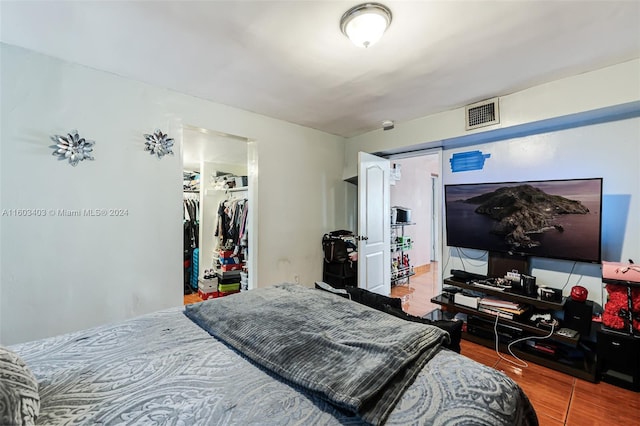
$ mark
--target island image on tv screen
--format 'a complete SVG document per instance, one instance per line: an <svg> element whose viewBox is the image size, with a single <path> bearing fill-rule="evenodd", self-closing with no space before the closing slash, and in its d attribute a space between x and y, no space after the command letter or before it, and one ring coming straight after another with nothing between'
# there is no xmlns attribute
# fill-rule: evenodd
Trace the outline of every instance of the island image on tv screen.
<svg viewBox="0 0 640 426"><path fill-rule="evenodd" d="M601 262L601 234L602 178L581 179L445 185L445 205L447 246L469 248L520 255L563 259L594 263Z"/></svg>

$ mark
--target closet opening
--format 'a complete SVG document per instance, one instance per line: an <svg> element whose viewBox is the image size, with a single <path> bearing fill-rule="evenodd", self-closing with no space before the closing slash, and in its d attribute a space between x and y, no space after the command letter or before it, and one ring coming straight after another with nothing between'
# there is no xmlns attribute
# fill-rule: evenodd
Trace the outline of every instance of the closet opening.
<svg viewBox="0 0 640 426"><path fill-rule="evenodd" d="M185 304L227 295L255 287L257 235L255 200L257 181L257 143L246 138L191 126L183 126L182 138L183 176L183 229L184 235L183 254L184 280L183 284Z"/></svg>

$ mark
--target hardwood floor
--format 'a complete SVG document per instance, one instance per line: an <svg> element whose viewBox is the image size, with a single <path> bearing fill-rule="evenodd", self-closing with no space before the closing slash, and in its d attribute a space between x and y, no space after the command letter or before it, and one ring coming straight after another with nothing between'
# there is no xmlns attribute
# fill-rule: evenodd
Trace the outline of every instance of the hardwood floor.
<svg viewBox="0 0 640 426"><path fill-rule="evenodd" d="M634 392L605 383L592 383L531 363L525 368L516 367L503 360L491 349L463 340L461 353L483 364L503 372L518 383L530 400L537 414L541 426L548 425L586 426L615 425L640 425L640 393ZM505 357L513 359L503 353Z"/></svg>
<svg viewBox="0 0 640 426"><path fill-rule="evenodd" d="M422 317L440 306L430 302L430 299L437 294L438 290L436 286L437 274L437 265L434 263L427 267L414 269L417 271L424 270L424 273L418 273L410 279L408 284L402 284L393 286L391 290L391 297L401 298L404 311L413 315Z"/></svg>
<svg viewBox="0 0 640 426"><path fill-rule="evenodd" d="M505 373L519 384L534 406L541 426L561 426L640 425L640 393L631 391L602 382L594 384L529 362L527 368L519 368L503 360L491 349L463 340L461 353L476 361ZM404 311L414 315L422 316L439 307L429 301L436 293L436 271L437 265L433 264L430 271L410 278L410 284L392 287L391 297L401 297ZM501 354L508 359L514 359L505 354Z"/></svg>
<svg viewBox="0 0 640 426"><path fill-rule="evenodd" d="M184 305L195 303L202 301L197 292L196 293L188 294L189 295L184 295Z"/></svg>

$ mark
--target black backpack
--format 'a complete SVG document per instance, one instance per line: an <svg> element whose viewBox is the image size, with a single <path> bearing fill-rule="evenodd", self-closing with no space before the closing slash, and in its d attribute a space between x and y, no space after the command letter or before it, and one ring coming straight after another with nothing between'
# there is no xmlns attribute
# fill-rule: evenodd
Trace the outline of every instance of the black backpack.
<svg viewBox="0 0 640 426"><path fill-rule="evenodd" d="M349 252L357 249L351 241L346 241L341 237L346 236L353 236L353 232L340 230L338 231L333 231L327 234L324 234L322 241L322 245L323 249L325 262L330 263L343 263L349 260L348 256Z"/></svg>

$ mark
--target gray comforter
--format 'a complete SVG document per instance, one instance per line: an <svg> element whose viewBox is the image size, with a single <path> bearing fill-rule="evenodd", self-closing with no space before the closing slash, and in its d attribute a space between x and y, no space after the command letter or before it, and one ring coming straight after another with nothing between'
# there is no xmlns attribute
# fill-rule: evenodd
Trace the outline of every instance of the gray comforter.
<svg viewBox="0 0 640 426"><path fill-rule="evenodd" d="M363 424L362 420L319 397L282 380L251 362L209 334L183 315L183 307L149 314L127 321L9 347L23 358L38 380L41 406L37 424L50 425L336 425ZM411 385L404 391L387 419L387 425L536 425L537 420L529 401L518 386L504 374L448 350L439 350L420 371Z"/></svg>
<svg viewBox="0 0 640 426"><path fill-rule="evenodd" d="M225 342L261 366L298 386L373 424L383 423L404 391L411 383L417 374L439 349L441 340L449 338L445 331L433 326L409 322L356 303L330 293L289 284L249 291L237 296L186 306L185 314L209 333Z"/></svg>

